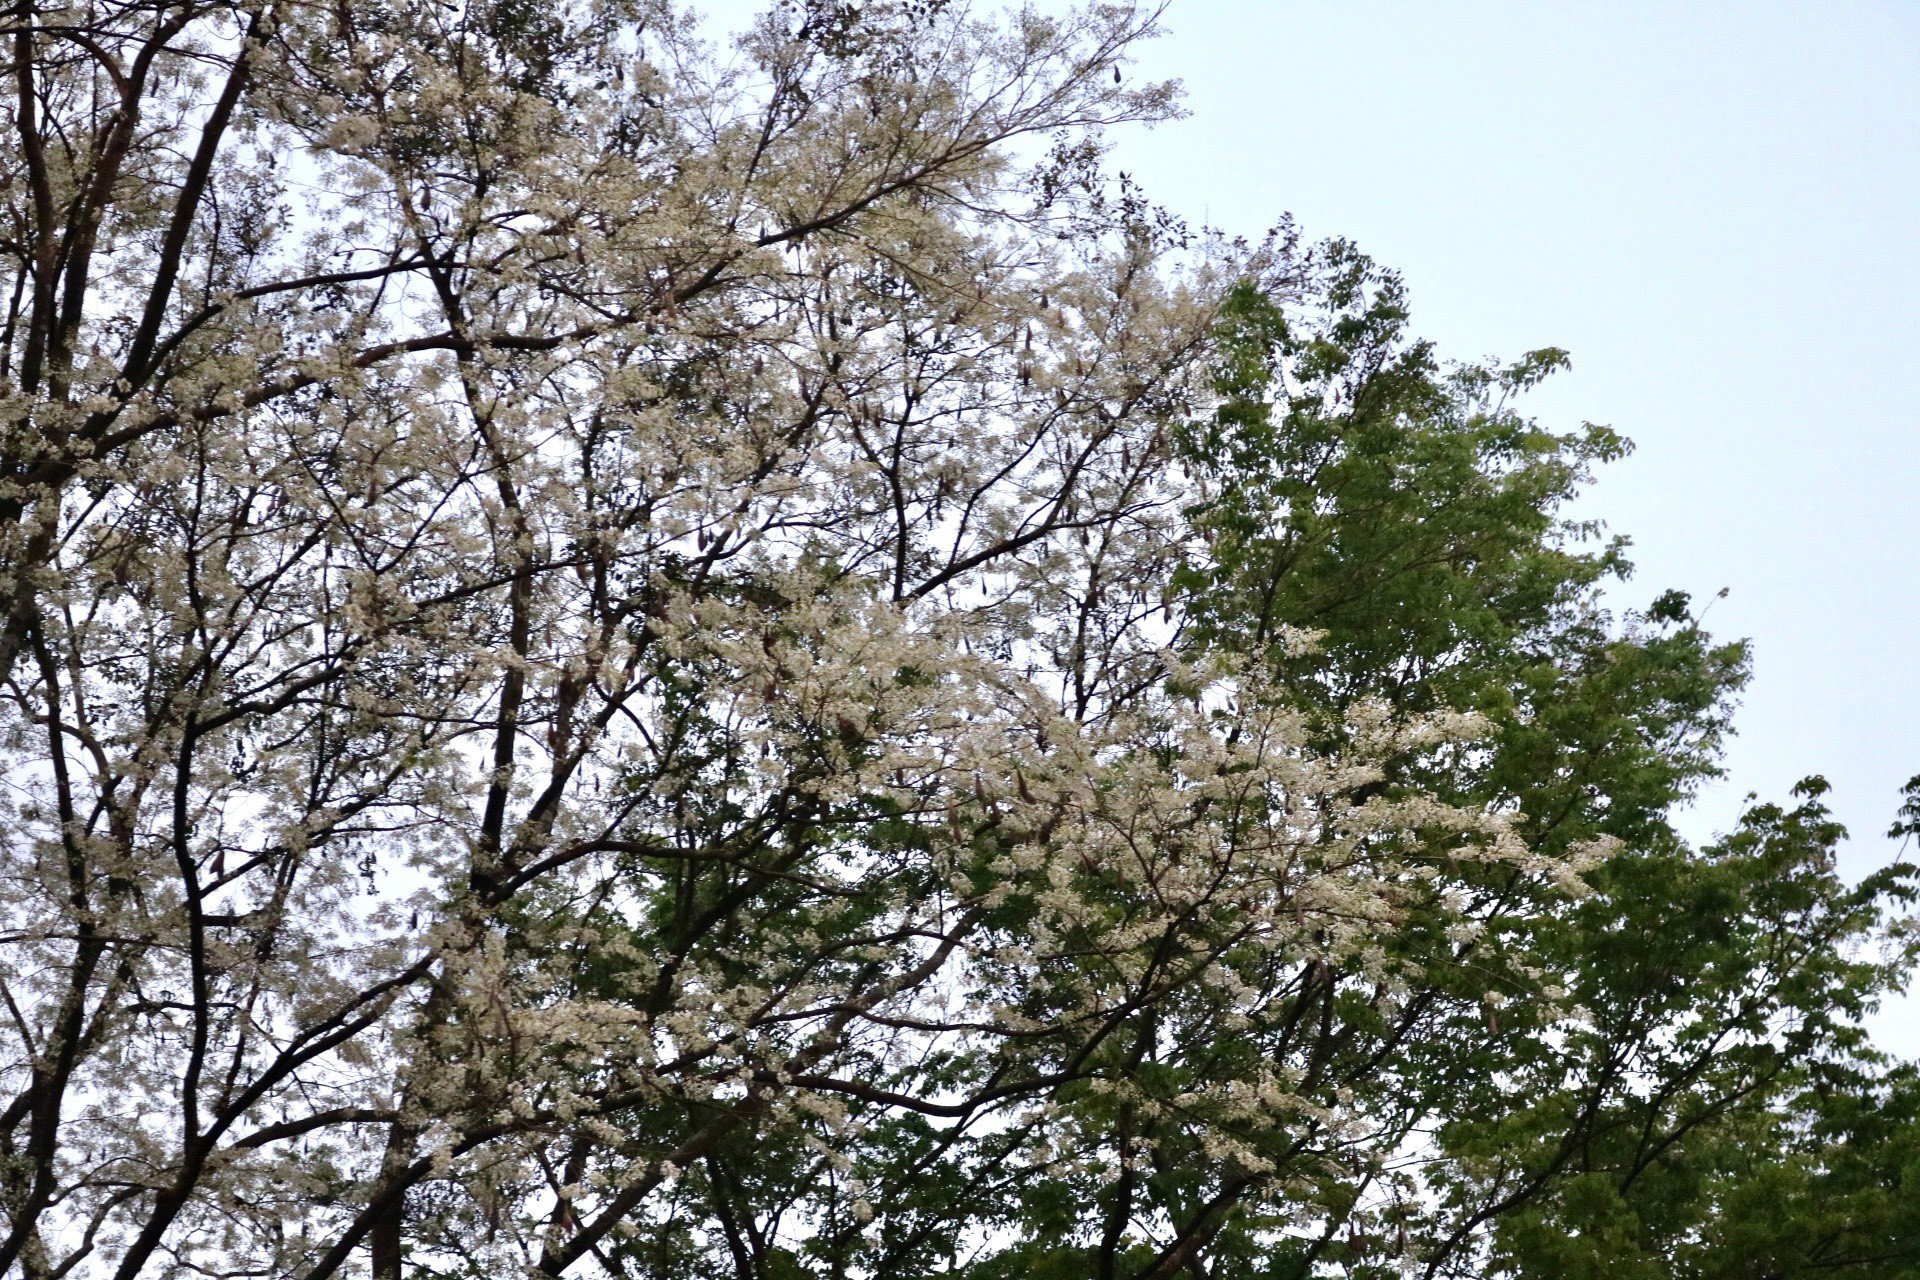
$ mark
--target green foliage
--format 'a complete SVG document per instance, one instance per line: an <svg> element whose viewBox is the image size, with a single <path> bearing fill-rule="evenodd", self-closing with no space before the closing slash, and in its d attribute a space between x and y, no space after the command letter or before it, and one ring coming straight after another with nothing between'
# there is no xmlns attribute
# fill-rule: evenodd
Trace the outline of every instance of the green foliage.
<svg viewBox="0 0 1920 1280"><path fill-rule="evenodd" d="M1505 871L1483 878L1487 933L1461 954L1456 1006L1422 1025L1403 1076L1352 1080L1401 1117L1424 1200L1380 1209L1378 1169L1292 1182L1270 1212L1227 1219L1213 1237L1214 1275L1364 1274L1389 1251L1434 1273L1541 1277L1900 1276L1920 1274L1920 1130L1914 1069L1890 1064L1868 1045L1859 1021L1911 966L1912 949L1891 917L1914 900L1915 868L1902 862L1849 886L1833 870L1841 830L1818 800L1825 782L1803 783L1796 808L1756 805L1722 842L1695 852L1675 835L1668 817L1699 781L1711 777L1749 661L1745 644L1714 641L1676 590L1616 622L1601 594L1630 575L1624 543L1560 515L1596 465L1622 456L1628 445L1606 427L1554 435L1518 413L1515 398L1567 361L1548 349L1508 366L1446 366L1409 334L1402 284L1338 241L1303 255L1283 285L1243 283L1221 313L1216 414L1187 428L1177 443L1204 496L1191 515L1207 531L1208 555L1182 569L1196 648L1237 650L1273 669L1332 737L1356 700L1378 700L1401 712L1471 708L1489 724L1481 750L1406 758L1383 782L1519 812L1530 844L1558 855L1600 836L1617 842L1578 902L1560 907L1510 894ZM1350 1046L1385 1033L1356 1019Z"/></svg>
<svg viewBox="0 0 1920 1280"><path fill-rule="evenodd" d="M1733 695L1747 678L1745 644L1715 644L1689 620L1687 596L1671 591L1617 628L1600 606L1597 587L1630 571L1622 538L1600 544L1597 525L1569 523L1559 514L1597 464L1623 457L1628 443L1605 426L1554 435L1519 414L1514 399L1568 362L1564 352L1545 348L1509 366L1442 366L1429 344L1411 339L1403 284L1342 241L1317 248L1302 264L1309 305L1290 309L1251 282L1234 290L1223 309L1217 414L1188 428L1179 445L1210 496L1196 515L1210 533L1210 557L1185 569L1200 644L1253 648L1284 671L1303 700L1327 710L1375 697L1404 712L1443 707L1481 711L1497 726L1498 746L1472 769L1449 768L1423 780L1478 799L1513 802L1530 817L1529 837L1554 849L1599 833L1637 837L1695 782L1713 774ZM1289 653L1287 630L1319 633L1312 652Z"/></svg>
<svg viewBox="0 0 1920 1280"><path fill-rule="evenodd" d="M1592 874L1596 887L1551 943L1583 1014L1557 1038L1509 1059L1510 1087L1455 1109L1440 1142L1458 1162L1453 1202L1492 1223L1498 1272L1524 1276L1909 1275L1920 1260L1911 1165L1920 1140L1913 1069L1889 1066L1868 1044L1858 1022L1876 994L1897 983L1912 957L1904 948L1865 955L1862 944L1882 933L1889 907L1914 900L1913 867L1898 863L1849 887L1834 872L1834 848L1843 833L1818 800L1823 782L1803 783L1796 808L1757 805L1728 838L1697 853L1677 844L1621 854Z"/></svg>

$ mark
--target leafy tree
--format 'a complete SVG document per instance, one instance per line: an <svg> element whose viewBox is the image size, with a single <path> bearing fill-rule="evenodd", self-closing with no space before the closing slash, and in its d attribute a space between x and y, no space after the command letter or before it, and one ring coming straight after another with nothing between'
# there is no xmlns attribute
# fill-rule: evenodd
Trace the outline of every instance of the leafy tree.
<svg viewBox="0 0 1920 1280"><path fill-rule="evenodd" d="M1666 818L1697 781L1713 775L1733 696L1746 678L1745 646L1712 643L1676 591L1614 628L1597 589L1629 574L1622 541L1593 546L1598 530L1556 518L1594 463L1617 457L1625 445L1604 427L1556 437L1513 412L1512 399L1566 358L1548 349L1509 367L1440 366L1428 345L1409 339L1402 284L1338 241L1309 254L1306 289L1284 298L1243 284L1224 304L1216 380L1222 403L1182 437L1186 461L1218 491L1194 510L1210 550L1182 570L1199 645L1257 652L1338 739L1343 709L1368 696L1407 710L1471 706L1493 726L1481 749L1396 762L1380 782L1511 811L1533 849L1563 851L1600 837L1615 851L1584 877L1591 891L1571 906L1523 899L1505 868L1472 886L1484 932L1461 948L1460 999L1485 990L1481 1019L1455 1012L1413 1035L1406 1076L1378 1083L1389 1124L1312 1198L1289 1189L1276 1215L1219 1216L1212 1274L1310 1273L1316 1265L1365 1273L1370 1256L1432 1273L1541 1275L1908 1275L1917 1265L1912 1068L1888 1068L1858 1024L1879 994L1900 985L1913 955L1904 933L1885 934L1890 910L1913 901L1915 868L1900 862L1849 887L1833 873L1840 830L1818 801L1826 783L1809 779L1796 809L1757 805L1724 841L1697 853L1680 842ZM1278 1224L1302 1217L1320 1230L1275 1246ZM1367 1193L1411 1169L1403 1185L1365 1210ZM1288 628L1315 627L1319 645L1291 645Z"/></svg>
<svg viewBox="0 0 1920 1280"><path fill-rule="evenodd" d="M1910 868L1843 885L1817 788L1693 852L1665 816L1713 768L1746 652L1708 639L1677 593L1616 624L1598 594L1626 561L1559 510L1619 439L1539 430L1511 402L1565 357L1453 368L1408 336L1401 288L1348 246L1200 237L1100 172L1102 130L1167 114L1173 91L1127 80L1126 51L1154 22L1134 4L980 16L936 0L777 4L725 53L665 0L22 4L9 11L3 257L13 277L0 336L0 1006L0 1270L29 1277L223 1275L797 1277L1733 1273L1892 1275L1912 1266L1915 1080L1872 1054L1857 1018L1901 973Z"/></svg>

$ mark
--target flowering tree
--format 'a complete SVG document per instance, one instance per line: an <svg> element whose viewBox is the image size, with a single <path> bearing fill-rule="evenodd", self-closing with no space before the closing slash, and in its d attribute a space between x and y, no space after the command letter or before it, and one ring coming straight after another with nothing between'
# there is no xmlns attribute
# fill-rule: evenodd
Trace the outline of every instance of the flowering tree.
<svg viewBox="0 0 1920 1280"><path fill-rule="evenodd" d="M25 1276L437 1274L1161 1276L1272 1263L1369 1265L1344 1234L1397 1223L1399 1260L1466 1258L1527 1177L1447 1154L1495 1118L1444 1112L1433 1072L1505 1069L1454 1052L1501 1020L1549 1034L1575 984L1501 922L1562 922L1620 836L1602 824L1532 827L1512 788L1482 784L1507 723L1469 696L1400 697L1357 667L1342 625L1258 586L1291 483L1265 408L1290 396L1341 422L1365 407L1364 360L1330 358L1372 294L1343 251L1198 239L1099 173L1101 129L1167 114L1171 90L1127 81L1124 57L1153 21L1130 4L983 18L940 3L777 6L722 57L667 3L20 4L10 9L4 249L13 279L0 350L0 643L8 819L0 839L0 1264ZM1460 376L1430 406L1450 427L1522 432L1503 399L1525 372ZM1536 435L1512 458L1529 513L1549 510L1580 472L1575 442ZM1688 641L1705 684L1678 736L1703 750L1739 662Z"/></svg>

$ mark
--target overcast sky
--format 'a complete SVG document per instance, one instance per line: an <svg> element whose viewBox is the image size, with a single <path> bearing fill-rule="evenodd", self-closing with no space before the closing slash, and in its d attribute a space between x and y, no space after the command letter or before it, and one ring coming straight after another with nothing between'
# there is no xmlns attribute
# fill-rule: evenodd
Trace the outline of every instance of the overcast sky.
<svg viewBox="0 0 1920 1280"><path fill-rule="evenodd" d="M1608 3L1173 0L1165 38L1142 51L1138 72L1186 82L1188 118L1118 142L1115 162L1188 217L1253 235L1290 210L1308 235L1346 235L1409 279L1417 328L1454 356L1511 355L1546 344L1570 349L1575 366L1533 401L1545 423L1608 422L1638 443L1634 457L1605 471L1583 508L1633 539L1638 573L1626 601L1641 605L1669 586L1711 598L1710 630L1753 639L1756 660L1725 782L1704 796L1685 824L1695 837L1726 829L1747 792L1778 799L1804 774L1828 776L1835 809L1855 835L1843 866L1854 875L1895 855L1885 836L1903 782L1920 768L1920 260L1920 3ZM1886 1040L1920 1052L1920 1003L1881 1019Z"/></svg>

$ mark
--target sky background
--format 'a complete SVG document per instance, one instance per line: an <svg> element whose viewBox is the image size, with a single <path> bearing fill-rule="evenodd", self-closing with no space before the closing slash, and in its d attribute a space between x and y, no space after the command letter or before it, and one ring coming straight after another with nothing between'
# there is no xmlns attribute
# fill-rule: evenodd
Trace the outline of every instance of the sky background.
<svg viewBox="0 0 1920 1280"><path fill-rule="evenodd" d="M1749 792L1780 800L1798 777L1821 772L1834 786L1828 801L1853 833L1842 868L1854 877L1896 856L1886 836L1904 783L1920 766L1920 102L1920 3L1592 3L1173 0L1162 39L1140 50L1137 73L1185 81L1187 119L1116 139L1114 162L1182 215L1253 236L1290 210L1307 236L1344 235L1408 279L1416 328L1453 357L1510 356L1547 344L1571 350L1574 367L1532 397L1533 412L1550 427L1606 422L1637 442L1633 457L1606 469L1579 509L1632 538L1638 572L1620 602L1640 606L1671 586L1710 600L1709 630L1754 641L1754 673L1727 757L1729 777L1703 794L1682 824L1697 839L1728 828ZM1875 1030L1888 1046L1920 1054L1920 1000L1885 1010Z"/></svg>
<svg viewBox="0 0 1920 1280"><path fill-rule="evenodd" d="M1408 279L1416 329L1453 357L1513 356L1547 344L1571 350L1574 367L1532 396L1534 414L1556 429L1603 421L1637 442L1634 456L1605 470L1577 512L1631 537L1638 571L1619 603L1642 606L1670 586L1710 600L1709 630L1754 641L1754 673L1727 757L1729 777L1703 794L1682 823L1695 839L1728 829L1749 792L1780 800L1799 777L1821 772L1834 786L1828 801L1854 834L1841 865L1854 877L1896 856L1886 836L1903 780L1920 773L1920 514L1920 4L1837 0L1801 4L1532 0L1171 0L1163 38L1139 49L1135 74L1184 81L1188 117L1154 130L1115 134L1113 161L1188 220L1255 237L1290 211L1307 237L1346 236ZM1883 1012L1876 1031L1887 1046L1920 1056L1920 999ZM708 8L722 26L756 4L718 0Z"/></svg>

